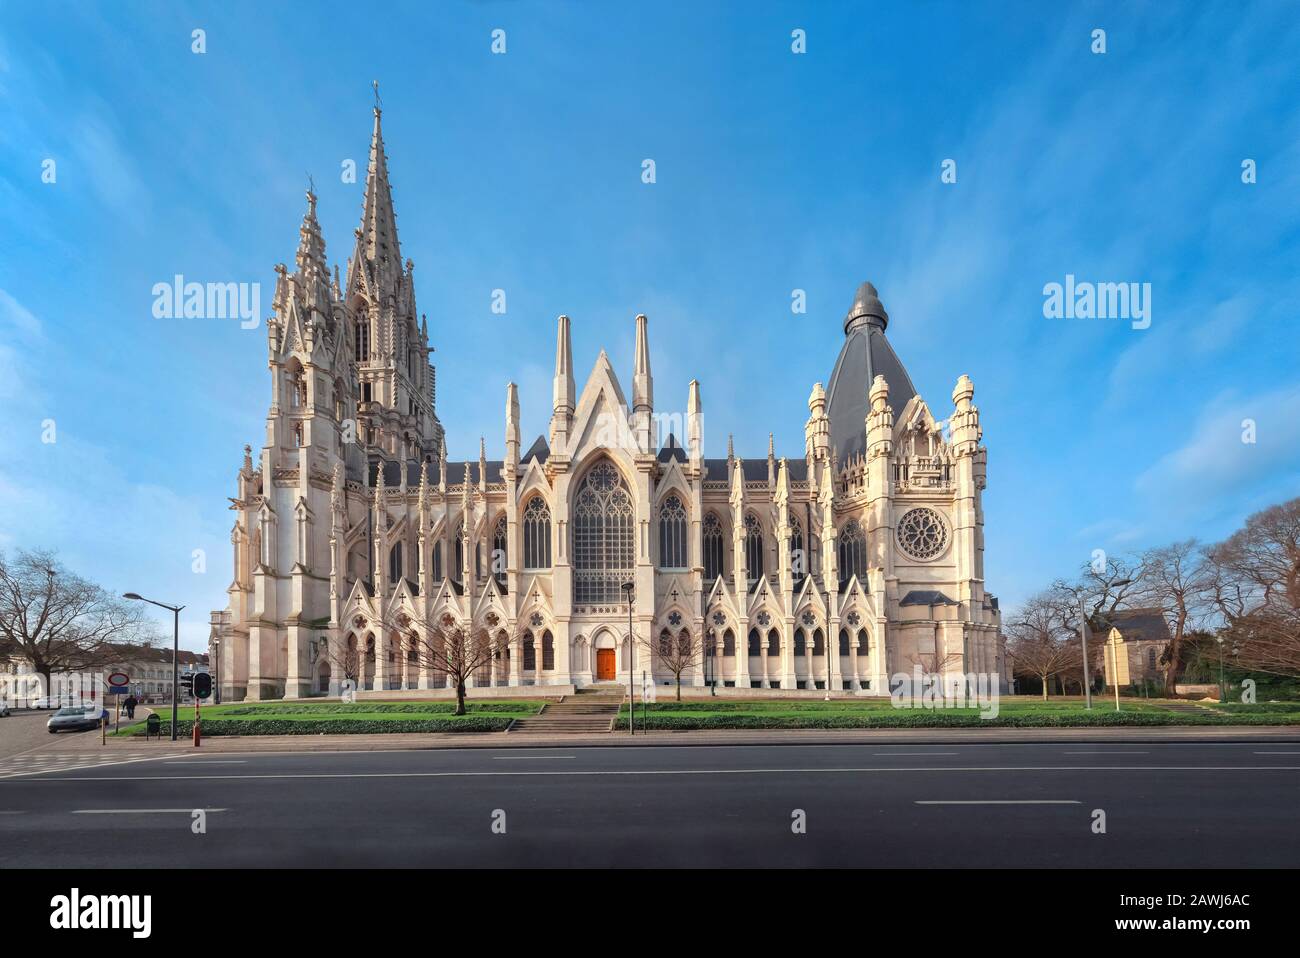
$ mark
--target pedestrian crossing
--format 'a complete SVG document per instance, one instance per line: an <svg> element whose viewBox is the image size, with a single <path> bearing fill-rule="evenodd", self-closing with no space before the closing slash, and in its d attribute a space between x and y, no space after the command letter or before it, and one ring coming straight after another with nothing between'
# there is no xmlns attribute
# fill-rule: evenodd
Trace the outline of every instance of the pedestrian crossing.
<svg viewBox="0 0 1300 958"><path fill-rule="evenodd" d="M30 752L0 759L0 779L59 771L76 770L101 767L109 765L166 757L156 752L135 751L122 753L115 750L108 753L86 752Z"/></svg>

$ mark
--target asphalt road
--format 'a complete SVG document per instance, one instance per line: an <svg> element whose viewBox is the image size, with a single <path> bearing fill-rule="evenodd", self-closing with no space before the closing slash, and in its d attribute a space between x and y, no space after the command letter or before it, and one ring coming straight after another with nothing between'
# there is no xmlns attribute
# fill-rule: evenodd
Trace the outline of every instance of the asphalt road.
<svg viewBox="0 0 1300 958"><path fill-rule="evenodd" d="M1300 831L1294 815L1300 793L1300 744L1035 744L1008 745L876 745L433 750L401 752L196 755L54 770L0 779L0 867L529 866L973 867L1044 866L1148 867L1293 866L1300 857ZM193 833L193 809L206 808L206 833ZM1092 831L1097 808L1105 812L1105 835ZM802 810L806 832L795 833L797 810Z"/></svg>

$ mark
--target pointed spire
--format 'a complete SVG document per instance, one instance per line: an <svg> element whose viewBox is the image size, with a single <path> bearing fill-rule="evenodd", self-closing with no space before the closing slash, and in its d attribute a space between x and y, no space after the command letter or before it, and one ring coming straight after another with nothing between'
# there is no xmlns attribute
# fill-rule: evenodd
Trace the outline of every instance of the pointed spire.
<svg viewBox="0 0 1300 958"><path fill-rule="evenodd" d="M329 282L329 273L325 251L325 244L316 215L317 196L310 187L306 194L308 204L300 229L300 240L295 259L299 274L308 289L319 283L328 288Z"/></svg>
<svg viewBox="0 0 1300 958"><path fill-rule="evenodd" d="M356 260L363 259L377 277L383 277L395 282L402 274L402 265L381 126L381 109L377 104L374 109L374 121L363 211L358 234L357 252L352 265L356 265Z"/></svg>
<svg viewBox="0 0 1300 958"><path fill-rule="evenodd" d="M486 486L486 462L485 439L481 435L480 440L480 446L478 470L478 485L480 490L485 490Z"/></svg>
<svg viewBox="0 0 1300 958"><path fill-rule="evenodd" d="M782 457L779 464L779 469L776 484L775 500L778 505L788 503L790 496L789 471L787 459Z"/></svg>
<svg viewBox="0 0 1300 958"><path fill-rule="evenodd" d="M512 469L518 463L520 442L520 429L519 425L520 409L516 383L510 382L507 386L506 413L506 463Z"/></svg>
<svg viewBox="0 0 1300 958"><path fill-rule="evenodd" d="M653 407L653 379L651 371L648 338L648 318L643 314L637 314L636 319L636 336L633 387L633 411L650 411Z"/></svg>
<svg viewBox="0 0 1300 958"><path fill-rule="evenodd" d="M561 410L571 413L574 408L575 383L574 385L570 318L566 315L558 316L557 341L553 394L553 409L557 412Z"/></svg>
<svg viewBox="0 0 1300 958"><path fill-rule="evenodd" d="M767 457L768 469L768 482L769 488L773 488L776 480L775 473L774 438L774 434L769 432L769 445Z"/></svg>
<svg viewBox="0 0 1300 958"><path fill-rule="evenodd" d="M702 457L702 403L699 384L698 380L692 380L689 385L687 411L687 422L688 456L692 463L698 464Z"/></svg>

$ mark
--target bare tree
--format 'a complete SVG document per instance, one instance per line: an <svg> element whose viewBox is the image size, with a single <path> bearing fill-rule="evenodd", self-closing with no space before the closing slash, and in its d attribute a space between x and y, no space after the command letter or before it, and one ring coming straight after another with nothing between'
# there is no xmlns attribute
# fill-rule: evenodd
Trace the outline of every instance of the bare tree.
<svg viewBox="0 0 1300 958"><path fill-rule="evenodd" d="M702 665L705 647L701 639L687 629L682 629L675 637L666 629L658 636L642 643L646 648L652 663L657 663L674 676L676 687L676 700L681 701L682 674L688 670Z"/></svg>
<svg viewBox="0 0 1300 958"><path fill-rule="evenodd" d="M1288 677L1300 675L1300 497L1255 513L1247 519L1245 526L1224 542L1208 549L1212 600L1224 623L1225 640L1234 643L1238 665Z"/></svg>
<svg viewBox="0 0 1300 958"><path fill-rule="evenodd" d="M20 551L10 560L0 553L0 645L9 659L28 659L35 671L49 681L52 673L82 670L115 663L120 657L119 645L127 643L150 644L155 640L145 611L137 604L121 600L104 589L66 570L50 551Z"/></svg>
<svg viewBox="0 0 1300 958"><path fill-rule="evenodd" d="M351 681L353 690L362 688L365 654L354 642L350 643L340 637L327 642L323 640L322 656L329 665L333 676L341 680Z"/></svg>
<svg viewBox="0 0 1300 958"><path fill-rule="evenodd" d="M1160 609L1170 625L1171 640L1161 658L1165 671L1164 683L1166 694L1173 694L1182 663L1182 645L1189 629L1203 620L1212 607L1211 600L1216 578L1201 546L1193 538L1161 548L1149 550L1142 557L1143 579L1143 597L1151 607Z"/></svg>
<svg viewBox="0 0 1300 958"><path fill-rule="evenodd" d="M1072 670L1080 668L1082 663L1081 646L1071 628L1058 596L1051 591L1031 597L1005 627L1008 634L1007 655L1012 661L1014 670L1038 678L1042 684L1042 699L1048 700L1050 680Z"/></svg>
<svg viewBox="0 0 1300 958"><path fill-rule="evenodd" d="M489 666L499 653L505 653L509 645L504 633L482 630L466 629L452 626L443 630L433 629L413 633L411 639L412 647L421 666L435 672L443 672L454 681L456 693L455 715L466 715L465 702L467 683L478 670Z"/></svg>
<svg viewBox="0 0 1300 958"><path fill-rule="evenodd" d="M1080 608L1086 617L1091 628L1099 628L1108 623L1120 610L1130 607L1141 594L1146 585L1146 569L1142 562L1119 557L1108 556L1083 565L1076 581L1057 580L1042 599L1054 603L1067 626L1078 632Z"/></svg>

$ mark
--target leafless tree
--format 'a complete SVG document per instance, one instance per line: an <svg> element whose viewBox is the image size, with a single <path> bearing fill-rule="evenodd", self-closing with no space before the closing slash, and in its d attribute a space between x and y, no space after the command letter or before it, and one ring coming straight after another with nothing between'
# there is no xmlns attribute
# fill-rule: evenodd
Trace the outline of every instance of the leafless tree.
<svg viewBox="0 0 1300 958"><path fill-rule="evenodd" d="M1143 580L1142 594L1145 605L1160 609L1170 626L1171 640L1160 660L1165 670L1165 691L1172 696L1182 664L1182 648L1187 631L1203 621L1212 608L1211 599L1216 578L1201 546L1192 538L1165 547L1149 550L1142 556Z"/></svg>
<svg viewBox="0 0 1300 958"><path fill-rule="evenodd" d="M1243 528L1207 552L1212 601L1223 620L1225 641L1231 641L1236 650L1235 659L1240 666L1287 677L1300 675L1300 497L1251 515Z"/></svg>
<svg viewBox="0 0 1300 958"><path fill-rule="evenodd" d="M1091 628L1099 629L1120 611L1133 605L1141 596L1146 586L1146 569L1141 560L1109 556L1082 565L1078 580L1057 580L1042 599L1054 603L1065 623L1077 633L1081 607Z"/></svg>
<svg viewBox="0 0 1300 958"><path fill-rule="evenodd" d="M456 715L466 715L465 702L467 684L477 671L486 667L500 654L503 658L509 643L504 633L480 629L467 629L452 625L439 629L427 629L423 632L414 632L411 637L411 646L420 665L430 671L444 673L454 681L456 693Z"/></svg>
<svg viewBox="0 0 1300 958"><path fill-rule="evenodd" d="M0 648L9 659L25 658L48 683L52 673L83 670L116 663L120 658L119 644L152 644L155 639L146 612L139 604L125 601L64 568L50 551L20 551L11 559L0 553Z"/></svg>
<svg viewBox="0 0 1300 958"><path fill-rule="evenodd" d="M1005 628L1008 635L1007 655L1012 661L1014 670L1038 678L1042 684L1042 698L1047 701L1051 679L1082 666L1081 646L1069 624L1064 607L1053 590L1030 598L1007 624Z"/></svg>
<svg viewBox="0 0 1300 958"><path fill-rule="evenodd" d="M658 636L642 643L646 648L652 663L657 663L674 676L676 687L676 700L681 701L682 675L688 670L702 665L705 648L703 641L687 629L683 628L675 636L665 629Z"/></svg>

